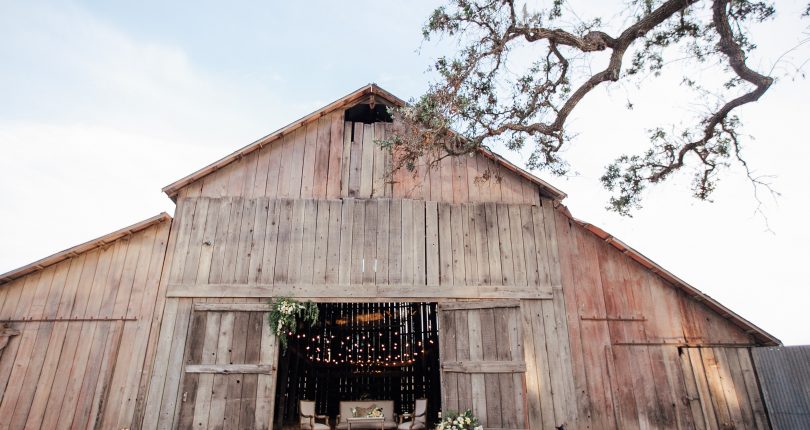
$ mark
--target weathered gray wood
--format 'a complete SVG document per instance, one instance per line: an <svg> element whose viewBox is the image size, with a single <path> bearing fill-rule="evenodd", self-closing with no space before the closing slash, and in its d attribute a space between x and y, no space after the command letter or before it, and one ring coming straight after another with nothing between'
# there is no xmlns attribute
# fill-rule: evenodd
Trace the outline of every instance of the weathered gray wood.
<svg viewBox="0 0 810 430"><path fill-rule="evenodd" d="M275 371L275 367L273 365L263 364L199 364L197 365L187 365L185 368L186 373L199 373L222 374L270 374Z"/></svg>
<svg viewBox="0 0 810 430"><path fill-rule="evenodd" d="M551 288L543 288L520 286L502 286L498 285L482 286L456 286L452 288L441 287L437 285L413 285L391 284L370 285L354 284L320 285L314 284L278 284L274 285L262 284L253 285L235 284L209 284L205 285L185 284L170 284L166 297L181 298L206 297L211 298L256 298L289 297L303 298L316 300L321 299L378 299L385 298L406 301L423 301L427 299L552 299ZM471 302L453 305L474 309L490 305ZM498 306L517 306L516 302L509 302Z"/></svg>
<svg viewBox="0 0 810 430"><path fill-rule="evenodd" d="M508 308L515 308L520 306L520 301L516 300L506 300L490 301L466 301L443 303L439 304L439 310L451 310L474 309Z"/></svg>
<svg viewBox="0 0 810 430"><path fill-rule="evenodd" d="M201 311L224 312L266 312L271 310L272 306L268 303L210 303L194 302L194 311Z"/></svg>
<svg viewBox="0 0 810 430"><path fill-rule="evenodd" d="M526 371L526 363L522 361L482 361L458 361L452 362L444 361L441 366L441 369L446 372L467 373L522 373Z"/></svg>

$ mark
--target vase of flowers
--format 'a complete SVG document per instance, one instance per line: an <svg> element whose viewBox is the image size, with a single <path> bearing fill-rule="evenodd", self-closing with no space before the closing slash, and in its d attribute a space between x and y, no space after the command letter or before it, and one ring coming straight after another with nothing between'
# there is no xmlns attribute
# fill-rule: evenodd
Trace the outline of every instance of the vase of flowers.
<svg viewBox="0 0 810 430"><path fill-rule="evenodd" d="M317 305L310 301L302 303L290 298L277 298L270 301L271 307L268 317L270 327L273 331L282 347L282 351L286 352L288 341L288 335L297 333L299 317L304 322L312 326L318 321L319 313Z"/></svg>
<svg viewBox="0 0 810 430"><path fill-rule="evenodd" d="M483 426L480 425L478 418L474 416L470 410L466 410L464 413L458 413L450 412L443 414L441 420L437 423L436 430L483 430Z"/></svg>

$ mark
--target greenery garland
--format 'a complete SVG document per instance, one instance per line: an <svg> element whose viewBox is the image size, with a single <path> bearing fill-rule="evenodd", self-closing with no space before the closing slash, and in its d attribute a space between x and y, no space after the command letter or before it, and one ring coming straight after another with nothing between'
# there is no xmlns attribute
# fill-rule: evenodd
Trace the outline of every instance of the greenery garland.
<svg viewBox="0 0 810 430"><path fill-rule="evenodd" d="M295 334L298 327L297 322L299 318L313 327L319 318L319 310L317 305L311 301L302 303L290 298L277 298L270 301L271 309L268 316L268 320L270 327L276 335L284 353L286 353L288 342L288 336L290 333Z"/></svg>

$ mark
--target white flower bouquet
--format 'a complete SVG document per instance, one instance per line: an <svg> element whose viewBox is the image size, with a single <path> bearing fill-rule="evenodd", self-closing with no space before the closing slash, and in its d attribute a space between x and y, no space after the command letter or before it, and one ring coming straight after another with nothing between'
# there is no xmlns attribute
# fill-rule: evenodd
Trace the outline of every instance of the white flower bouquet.
<svg viewBox="0 0 810 430"><path fill-rule="evenodd" d="M297 330L297 322L299 318L313 326L318 320L319 312L317 305L310 301L302 303L290 298L278 298L271 301L271 309L268 316L269 325L277 337L285 352L288 344L287 336L292 333L293 335Z"/></svg>
<svg viewBox="0 0 810 430"><path fill-rule="evenodd" d="M456 413L450 412L446 413L436 427L436 430L483 430L483 426L480 425L478 418L474 416L470 410L467 410L462 413Z"/></svg>

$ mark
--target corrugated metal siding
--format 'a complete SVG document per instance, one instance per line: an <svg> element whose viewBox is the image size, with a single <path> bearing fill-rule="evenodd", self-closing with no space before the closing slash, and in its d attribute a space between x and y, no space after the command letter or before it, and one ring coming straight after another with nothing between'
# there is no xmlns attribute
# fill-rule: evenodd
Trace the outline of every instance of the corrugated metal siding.
<svg viewBox="0 0 810 430"><path fill-rule="evenodd" d="M752 348L752 351L756 369L773 429L777 430L788 429L810 429L810 345L806 346Z"/></svg>

